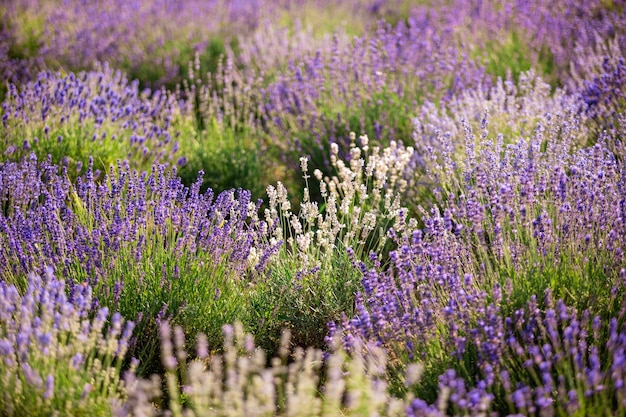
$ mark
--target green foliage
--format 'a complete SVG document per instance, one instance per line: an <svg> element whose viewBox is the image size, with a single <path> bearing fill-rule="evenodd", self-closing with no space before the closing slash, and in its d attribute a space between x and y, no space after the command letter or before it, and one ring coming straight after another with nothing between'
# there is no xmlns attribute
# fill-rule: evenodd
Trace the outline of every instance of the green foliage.
<svg viewBox="0 0 626 417"><path fill-rule="evenodd" d="M242 283L239 276L228 269L224 262L201 261L203 253L191 254L187 251L178 255L174 254L174 249L166 243L171 240L154 234L148 244L151 250L146 251L138 263L132 246L128 248L109 261L109 271L105 279L101 280L94 290L104 303L127 317L136 318L137 322L136 331L137 341L131 353L140 360L138 374L146 376L161 371L158 338L158 327L161 320L169 320L184 327L191 336L201 332L207 335L210 345L217 349L222 345L221 328L225 324L244 319L246 311L245 305L241 300ZM111 289L118 282L124 283L117 302ZM209 259L206 254L204 259Z"/></svg>
<svg viewBox="0 0 626 417"><path fill-rule="evenodd" d="M487 41L484 49L479 51L487 62L486 68L488 73L496 77L505 78L510 75L517 79L520 73L530 70L532 64L530 60L528 46L522 41L522 37L516 31L512 31L502 38Z"/></svg>
<svg viewBox="0 0 626 417"><path fill-rule="evenodd" d="M355 18L354 14L355 10L355 5L350 2L338 2L332 7L322 7L312 4L299 5L298 9L282 10L276 23L280 26L294 30L296 26L308 27L312 29L313 34L316 38L320 38L341 28L350 36L360 36L363 32L365 28L364 18ZM345 15L352 15L351 19L345 19ZM359 10L360 15L364 10Z"/></svg>
<svg viewBox="0 0 626 417"><path fill-rule="evenodd" d="M249 322L244 323L246 330L253 334L259 345L269 354L276 354L280 345L282 331L288 328L292 337L291 341L296 346L304 346L322 349L326 346L325 338L328 333L327 323L340 321L343 315L352 316L354 306L354 295L360 287L360 274L352 265L345 252L337 249L329 258L330 264L322 268L313 268L309 270L301 270L301 264L284 255L273 263L263 280L257 283L251 292L248 300Z"/></svg>
<svg viewBox="0 0 626 417"><path fill-rule="evenodd" d="M67 166L69 177L73 180L86 172L89 159L92 155L94 162L94 168L100 172L105 172L115 161L127 158L129 154L136 152L136 147L130 146L128 139L110 140L112 129L95 129L92 124L80 123L71 120L69 123L61 125L49 130L48 134L44 134L44 127L40 126L33 128L29 126L11 127L0 134L6 148L12 151L5 151L0 157L5 160L19 160L33 152L41 160L45 160L49 154L53 163ZM145 169L151 164L149 162L138 165ZM133 162L136 164L141 160L136 158Z"/></svg>
<svg viewBox="0 0 626 417"><path fill-rule="evenodd" d="M264 196L265 183L263 182L266 177L265 172L264 159L253 134L245 132L237 132L233 129L220 126L217 122L213 122L207 129L200 132L195 132L190 136L186 137L181 148L181 154L188 156L183 166L179 168L178 173L184 183L188 185L195 181L197 174L201 169L205 173L203 187L205 189L209 188L218 193L224 190L241 188L251 191L253 198L260 198Z"/></svg>
<svg viewBox="0 0 626 417"><path fill-rule="evenodd" d="M7 58L12 59L26 59L35 57L42 45L42 37L44 30L44 19L42 15L32 15L18 6L12 14L4 7L0 5L0 32L13 35L9 43L8 54Z"/></svg>
<svg viewBox="0 0 626 417"><path fill-rule="evenodd" d="M474 48L472 52L472 57L479 61L486 61L486 67L487 73L492 75L494 79L501 78L503 79L511 77L517 81L521 73L526 72L533 68L538 71L545 80L549 81L551 85L556 86L559 84L558 76L553 55L547 47L544 47L539 50L532 50L525 38L525 34L512 30L497 37L486 39L480 48Z"/></svg>
<svg viewBox="0 0 626 417"><path fill-rule="evenodd" d="M619 13L623 13L624 9L624 5L620 2L615 0L601 0L602 7L606 8L608 10L613 11Z"/></svg>
<svg viewBox="0 0 626 417"><path fill-rule="evenodd" d="M2 59L8 61L22 61L21 64L31 72L37 71L37 60L41 45L41 34L43 26L37 19L23 19L24 13L17 13L18 17L15 20L5 5L0 5L0 36L2 36L2 47L6 46L6 56ZM2 62L0 69L0 103L4 101L8 92L7 83L23 81L19 78L28 76L27 74L15 73L5 73L12 68L6 68L7 62ZM31 66L35 66L35 68L27 68ZM8 76L11 79L3 79Z"/></svg>
<svg viewBox="0 0 626 417"><path fill-rule="evenodd" d="M225 38L217 36L210 39L203 50L196 50L193 46L196 42L185 39L184 41L178 40L166 42L164 46L160 48L157 56L163 61L161 65L155 65L154 61L133 62L126 58L119 68L129 74L129 79L138 79L142 88L156 88L164 87L169 90L173 90L184 82L190 82L190 66L193 72L204 74L208 72L214 73L226 54ZM168 64L177 66L177 72L173 74L166 73L167 67L164 63L171 60L174 62ZM229 42L230 50L236 50L237 41L233 40ZM151 55L151 60L156 56Z"/></svg>

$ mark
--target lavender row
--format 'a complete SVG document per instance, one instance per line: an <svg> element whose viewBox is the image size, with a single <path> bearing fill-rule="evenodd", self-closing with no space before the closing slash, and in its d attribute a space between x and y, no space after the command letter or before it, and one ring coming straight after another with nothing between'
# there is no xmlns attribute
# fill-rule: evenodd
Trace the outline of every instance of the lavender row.
<svg viewBox="0 0 626 417"><path fill-rule="evenodd" d="M393 394L385 375L394 358L374 345L362 345L349 356L341 349L327 355L315 349L294 349L291 361L288 333L283 336L280 353L269 368L263 351L256 348L251 335L244 335L241 326L224 326L225 350L224 355L210 355L206 338L199 336L196 355L189 360L182 328L176 328L172 336L168 323L161 324L161 350L166 373L164 386L158 378L138 379L133 370L120 373L120 361L128 345L133 326L115 314L108 319L108 309L102 309L91 318L92 291L89 286L74 287L67 298L64 282L56 279L49 269L43 278L31 275L23 297L14 286L1 284L0 368L5 391L0 400L5 411L40 415L44 412L80 413L88 410L99 415L160 415L167 413L227 410L234 415L361 415L365 412L398 416L491 415L499 409L502 415L538 415L582 412L600 414L624 415L624 345L626 337L622 316L607 323L586 311L579 313L546 293L542 309L533 297L526 306L505 319L501 317L502 291L485 309L484 316L488 321L467 333L451 334L450 345L456 347L475 343L478 367L473 374L477 381L469 381L451 368L438 377L436 401L430 404L421 396ZM422 363L410 361L399 377L406 388L417 385L430 372ZM163 386L168 388L168 401L163 409L155 408L153 401L160 401ZM320 377L322 370L326 376L322 383ZM15 396L16 390L24 397Z"/></svg>
<svg viewBox="0 0 626 417"><path fill-rule="evenodd" d="M35 70L66 68L75 71L93 69L97 63L108 63L116 69L123 69L149 86L155 88L180 81L187 70L187 64L196 52L209 53L217 37L254 28L261 19L263 10L271 12L268 8L250 8L241 2L215 2L189 1L175 3L164 1L143 2L139 1L125 2L114 0L103 2L45 2L24 0L3 5L3 14L8 24L2 29L7 50L18 49L18 57L4 63L9 67L2 70L12 82L11 75L17 76L16 70L28 57L19 58L19 49L23 48L33 64L44 64Z"/></svg>
<svg viewBox="0 0 626 417"><path fill-rule="evenodd" d="M220 0L207 2L190 0L180 2L154 1L149 2L108 0L104 2L74 2L21 0L5 4L0 9L4 22L0 38L0 49L7 54L0 65L0 75L12 83L30 81L40 70L64 68L73 71L89 70L99 63L107 63L117 69L122 69L134 78L139 78L143 86L158 89L166 85L172 87L187 78L188 64L197 53L202 56L203 69L213 71L218 57L231 45L236 45L239 38L244 38L253 34L256 28L268 21L278 24L281 19L301 19L307 15L301 11L325 10L329 7L344 6L346 14L355 12L368 22L387 14L369 0L355 0L348 2L276 2L259 0L253 2Z"/></svg>
<svg viewBox="0 0 626 417"><path fill-rule="evenodd" d="M36 80L19 89L13 84L2 106L2 119L3 131L0 135L3 151L2 159L18 161L33 152L44 160L51 153L56 164L67 166L74 177L85 172L89 157L93 157L100 171L104 171L118 159L127 160L136 168L147 169L155 162L174 163L179 145L179 136L190 116L188 104L178 100L175 94L159 91L152 94L141 94L137 81L130 82L119 72L105 66L97 71L65 75L41 72Z"/></svg>
<svg viewBox="0 0 626 417"><path fill-rule="evenodd" d="M20 163L6 163L0 170L0 199L3 209L0 215L0 270L4 281L23 288L28 273L50 267L59 275L66 276L71 287L88 283L94 290L96 306L106 306L137 323L138 332L131 347L143 366L152 366L158 353L156 326L162 320L184 321L190 334L201 331L212 336L221 335L221 324L242 318L245 309L234 297L249 284L248 280L260 274L278 244L270 246L264 236L272 230L255 215L260 206L251 200L249 192L232 190L218 195L200 192L201 176L192 188L185 187L172 169L156 165L150 173L138 173L124 163L114 168L100 181L95 180L92 166L73 184L64 172L48 162L38 160L33 156Z"/></svg>

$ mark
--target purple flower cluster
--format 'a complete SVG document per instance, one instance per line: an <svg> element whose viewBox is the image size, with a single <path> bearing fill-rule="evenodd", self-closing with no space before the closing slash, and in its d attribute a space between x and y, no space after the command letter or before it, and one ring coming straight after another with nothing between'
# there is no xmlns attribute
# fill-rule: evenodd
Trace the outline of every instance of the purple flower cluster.
<svg viewBox="0 0 626 417"><path fill-rule="evenodd" d="M49 151L64 160L54 162L67 163L70 157L78 168L87 163L85 148L102 155L102 149L107 150L103 168L108 168L108 163L116 162L114 158L129 159L134 166L150 165L154 161L166 162L171 160L178 147L174 139L177 135L175 124L181 120L187 109L178 102L173 94L161 91L148 96L140 92L137 80L131 83L119 72L106 67L99 71L64 76L50 73L40 73L36 80L19 89L12 84L7 99L2 105L2 122L4 130L0 136L3 143L4 159L16 160L34 150L44 159ZM69 154L59 155L63 150Z"/></svg>
<svg viewBox="0 0 626 417"><path fill-rule="evenodd" d="M559 76L567 76L577 48L587 48L612 38L617 38L622 45L626 45L626 33L623 29L625 21L624 13L617 4L610 6L599 0L580 2L573 0L558 0L554 2L534 1L517 1L510 7L506 7L508 16L508 23L522 28L526 35L526 39L538 58L548 50L551 55L553 64L559 72Z"/></svg>
<svg viewBox="0 0 626 417"><path fill-rule="evenodd" d="M133 248L137 262L149 253L155 237L164 238L165 249L177 254L201 253L208 257L203 262L219 262L227 259L234 269L244 274L249 266L248 259L252 247L263 259L266 224L256 218L258 203L251 202L249 192L230 190L215 196L210 190L204 194L200 192L200 181L190 188L185 187L176 176L175 171L155 164L151 173L139 173L133 170L125 163L112 168L102 182L95 182L92 169L74 185L50 163L38 162L34 155L20 163L5 163L0 170L0 201L5 210L0 215L2 250L1 267L4 274L22 275L31 270L40 270L45 265L51 265L62 272L70 265L80 264L85 270L91 284L95 285L107 272L105 261L124 249Z"/></svg>
<svg viewBox="0 0 626 417"><path fill-rule="evenodd" d="M626 391L623 380L626 370L624 355L626 347L626 331L623 320L624 308L623 299L618 301L623 304L619 317L609 319L599 316L592 316L587 309L581 313L568 307L560 300L555 302L549 289L545 294L544 307L540 309L536 299L532 297L525 309L516 311L512 317L507 317L499 330L503 336L500 343L505 361L493 362L492 370L502 383L507 393L507 398L521 414L541 414L552 413L558 410L572 413L582 410L598 410L602 407L614 407L622 411L626 404ZM622 280L626 273L622 270Z"/></svg>
<svg viewBox="0 0 626 417"><path fill-rule="evenodd" d="M484 70L454 48L451 34L433 25L426 16L416 16L394 26L381 22L374 34L365 34L346 44L338 35L321 50L305 54L299 59L290 61L286 70L279 73L275 81L262 91L265 100L260 110L262 120L279 148L296 155L318 153L329 142L339 143L347 153L350 131L371 133L370 138L379 143L384 140L398 140L408 133L398 130L407 124L397 120L400 115L412 112L423 99L438 100L451 97L465 88L483 86L486 81ZM305 132L312 138L300 138L293 132ZM290 143L283 142L286 137L295 136Z"/></svg>
<svg viewBox="0 0 626 417"><path fill-rule="evenodd" d="M584 109L588 116L598 124L600 129L606 129L615 133L619 130L618 121L619 115L622 115L626 109L626 63L624 55L620 55L613 60L607 56L603 56L601 71L591 79L585 80L580 92L581 97L585 105Z"/></svg>
<svg viewBox="0 0 626 417"><path fill-rule="evenodd" d="M459 376L459 371L449 369L439 377L437 401L432 405L421 399L414 400L407 411L408 415L421 416L437 416L448 415L450 409L465 415L485 415L485 411L496 410L503 415L545 415L585 413L598 414L612 410L623 410L626 405L626 391L624 387L626 334L622 315L607 322L598 316L592 316L587 309L581 313L552 298L551 292L547 290L544 301L545 307L540 309L534 296L523 309L515 311L513 315L502 319L498 305L490 304L486 306L486 321L479 320L474 327L467 327L462 338L456 331L451 333L451 347L459 338L467 346L466 355L472 348L476 363L470 378L476 380L468 388L468 374Z"/></svg>

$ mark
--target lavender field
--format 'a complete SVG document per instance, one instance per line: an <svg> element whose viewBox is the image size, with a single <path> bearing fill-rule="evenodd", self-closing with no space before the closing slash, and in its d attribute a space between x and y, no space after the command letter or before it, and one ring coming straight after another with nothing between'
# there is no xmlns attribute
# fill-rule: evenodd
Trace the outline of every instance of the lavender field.
<svg viewBox="0 0 626 417"><path fill-rule="evenodd" d="M626 416L626 2L616 0L11 0L0 2L0 352L0 416L429 416Z"/></svg>

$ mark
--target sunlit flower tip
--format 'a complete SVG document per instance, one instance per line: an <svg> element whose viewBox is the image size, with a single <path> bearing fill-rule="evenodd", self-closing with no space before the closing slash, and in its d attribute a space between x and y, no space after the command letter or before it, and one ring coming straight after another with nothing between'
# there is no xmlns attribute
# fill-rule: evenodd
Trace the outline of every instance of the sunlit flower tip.
<svg viewBox="0 0 626 417"><path fill-rule="evenodd" d="M300 164L302 172L305 172L305 174L308 170L308 158L304 156L303 156L301 157L300 158Z"/></svg>
<svg viewBox="0 0 626 417"><path fill-rule="evenodd" d="M22 373L27 383L32 386L37 387L42 387L43 382L37 371L32 369L29 363L22 363Z"/></svg>
<svg viewBox="0 0 626 417"><path fill-rule="evenodd" d="M130 372L135 372L140 363L139 359L132 357L130 361Z"/></svg>
<svg viewBox="0 0 626 417"><path fill-rule="evenodd" d="M0 355L4 356L8 356L12 354L13 352L13 346L11 342L9 340L5 339L0 339Z"/></svg>
<svg viewBox="0 0 626 417"><path fill-rule="evenodd" d="M412 363L407 366L405 380L405 386L409 387L416 384L420 381L422 374L424 370L424 365L416 363Z"/></svg>
<svg viewBox="0 0 626 417"><path fill-rule="evenodd" d="M199 334L197 338L197 353L199 358L203 359L208 357L209 355L209 348L208 341L207 337L203 334Z"/></svg>
<svg viewBox="0 0 626 417"><path fill-rule="evenodd" d="M178 362L174 356L170 355L166 355L163 359L163 366L164 366L166 370L174 370L178 367Z"/></svg>
<svg viewBox="0 0 626 417"><path fill-rule="evenodd" d="M48 332L44 332L46 333L43 333L38 336L38 340L42 348L46 348L47 347L51 344L52 340L52 335Z"/></svg>

